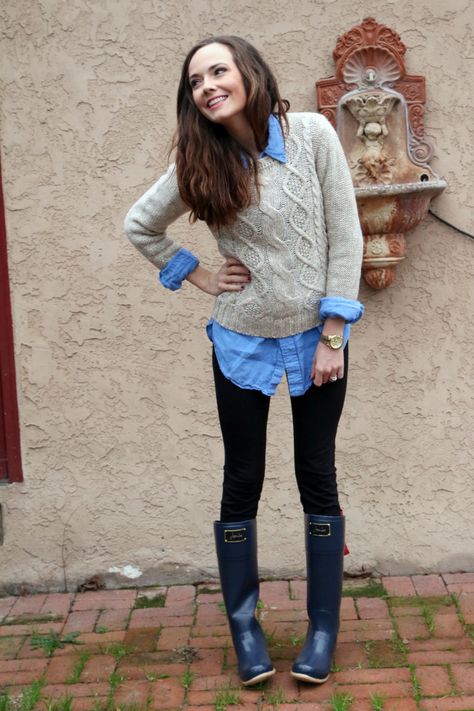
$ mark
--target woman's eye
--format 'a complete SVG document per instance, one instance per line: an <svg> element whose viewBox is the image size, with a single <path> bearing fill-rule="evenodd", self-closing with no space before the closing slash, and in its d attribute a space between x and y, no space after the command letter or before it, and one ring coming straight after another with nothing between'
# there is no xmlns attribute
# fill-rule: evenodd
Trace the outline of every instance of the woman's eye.
<svg viewBox="0 0 474 711"><path fill-rule="evenodd" d="M218 67L215 71L216 75L219 72L224 72L225 70L224 66L219 68Z"/></svg>

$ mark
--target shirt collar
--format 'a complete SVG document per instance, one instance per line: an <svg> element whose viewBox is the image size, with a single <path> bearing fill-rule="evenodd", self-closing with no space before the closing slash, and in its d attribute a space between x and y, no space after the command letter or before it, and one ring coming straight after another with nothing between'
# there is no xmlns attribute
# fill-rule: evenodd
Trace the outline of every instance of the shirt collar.
<svg viewBox="0 0 474 711"><path fill-rule="evenodd" d="M268 121L268 141L266 146L260 155L260 158L266 154L282 163L286 163L286 157L285 146L281 127L278 119L274 114L270 114Z"/></svg>

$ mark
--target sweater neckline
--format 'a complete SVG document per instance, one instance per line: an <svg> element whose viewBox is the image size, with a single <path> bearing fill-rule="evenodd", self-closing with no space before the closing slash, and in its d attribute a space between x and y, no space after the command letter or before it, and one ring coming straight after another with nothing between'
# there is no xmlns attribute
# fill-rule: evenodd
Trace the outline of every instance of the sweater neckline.
<svg viewBox="0 0 474 711"><path fill-rule="evenodd" d="M280 162L279 161L267 155L262 156L264 157L259 158L258 163L259 170L266 170L273 166L274 164L278 164Z"/></svg>

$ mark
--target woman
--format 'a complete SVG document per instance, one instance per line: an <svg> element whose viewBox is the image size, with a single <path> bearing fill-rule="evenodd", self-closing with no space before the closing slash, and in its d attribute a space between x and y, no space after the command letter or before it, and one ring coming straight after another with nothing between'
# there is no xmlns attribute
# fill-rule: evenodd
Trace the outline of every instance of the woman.
<svg viewBox="0 0 474 711"><path fill-rule="evenodd" d="M346 389L348 324L359 319L364 309L357 299L362 252L362 240L350 174L336 134L325 118L317 114L288 113L289 103L281 99L273 74L255 48L236 36L218 36L201 41L190 50L183 64L177 104L176 161L130 210L124 224L129 239L160 271L161 284L177 290L184 279L217 299L207 330L213 345L213 365L218 409L225 450L224 478L220 520L213 524L222 590L243 685L256 684L275 673L268 654L263 633L255 615L259 592L256 538L256 515L264 477L266 428L270 398L286 370L292 404L296 476L305 517L308 582L307 605L309 621L307 640L291 671L295 678L316 684L327 680L338 629L343 566L344 522L338 499L334 458L336 432ZM205 220L215 237L224 262L215 274L201 266L197 258L172 240L166 233L169 223L190 210L190 221Z"/></svg>

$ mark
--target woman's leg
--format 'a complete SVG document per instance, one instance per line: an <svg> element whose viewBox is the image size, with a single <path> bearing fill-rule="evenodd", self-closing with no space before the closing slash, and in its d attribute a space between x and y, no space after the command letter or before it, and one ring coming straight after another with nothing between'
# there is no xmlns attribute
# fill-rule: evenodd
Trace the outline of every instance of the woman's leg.
<svg viewBox="0 0 474 711"><path fill-rule="evenodd" d="M348 364L348 350L347 345L344 354L345 366L343 379L328 383L319 387L312 385L304 395L291 398L293 421L295 472L304 512L308 514L339 515L340 509L337 489L335 459L335 442L338 424L342 411L346 392Z"/></svg>
<svg viewBox="0 0 474 711"><path fill-rule="evenodd" d="M259 593L256 515L264 477L265 460L266 428L270 398L257 391L243 389L236 386L223 376L213 352L213 363L218 410L225 450L224 482L220 521L213 523L222 592L239 668L239 675L244 685L252 685L262 682L274 674L275 670L269 657L263 632L255 614Z"/></svg>
<svg viewBox="0 0 474 711"><path fill-rule="evenodd" d="M221 505L221 521L232 522L252 519L256 516L264 479L265 467L266 434L270 397L256 390L244 389L235 385L223 375L213 351L213 367L218 411L224 446L225 456L223 489Z"/></svg>
<svg viewBox="0 0 474 711"><path fill-rule="evenodd" d="M344 518L340 512L337 489L335 462L335 438L344 401L347 379L348 355L346 346L345 355L345 374L343 379L317 387L313 385L304 396L292 399L295 453L295 469L305 516L305 539L307 570L307 610L309 621L305 643L292 668L292 675L299 680L314 683L323 683L328 678L339 627L339 612L342 590L344 547Z"/></svg>

